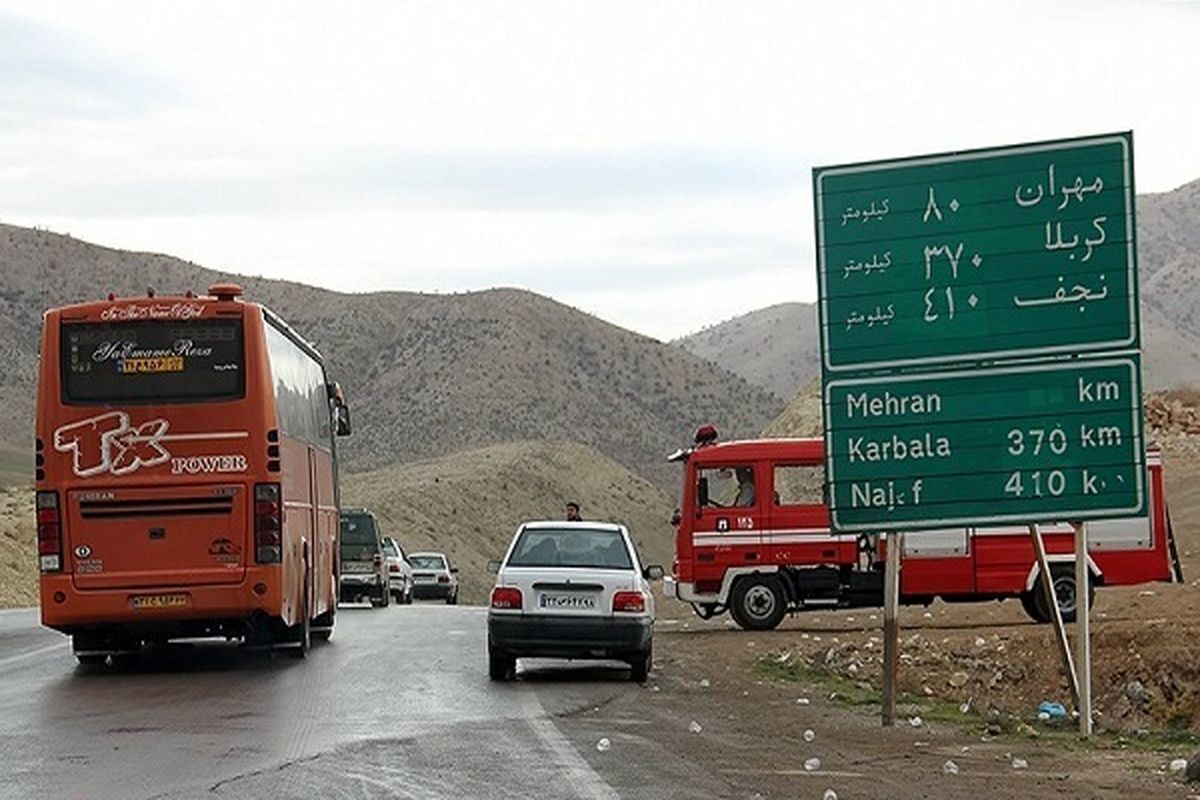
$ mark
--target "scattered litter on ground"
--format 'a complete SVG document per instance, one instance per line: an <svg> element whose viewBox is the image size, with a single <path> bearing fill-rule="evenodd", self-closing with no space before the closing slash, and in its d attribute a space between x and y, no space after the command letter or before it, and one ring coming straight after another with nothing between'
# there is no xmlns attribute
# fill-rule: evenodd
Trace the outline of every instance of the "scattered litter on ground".
<svg viewBox="0 0 1200 800"><path fill-rule="evenodd" d="M611 745L611 740L605 737L598 740L596 744L596 748L598 752L606 752L610 749Z"/></svg>
<svg viewBox="0 0 1200 800"><path fill-rule="evenodd" d="M814 731L810 729L806 729L803 734L803 737L805 741L810 743L814 741L815 737ZM1186 767L1186 761L1185 764Z"/></svg>
<svg viewBox="0 0 1200 800"><path fill-rule="evenodd" d="M1028 763L1026 759L1019 757L1014 757L1011 762L1012 768L1015 770L1023 770L1028 768Z"/></svg>
<svg viewBox="0 0 1200 800"><path fill-rule="evenodd" d="M694 734L699 734L703 730L701 725L696 721L692 720L689 726L689 730Z"/></svg>
<svg viewBox="0 0 1200 800"><path fill-rule="evenodd" d="M951 775L957 775L959 772L959 766L952 760L947 760L943 765L942 769L944 774Z"/></svg>
<svg viewBox="0 0 1200 800"><path fill-rule="evenodd" d="M821 766L821 762L819 758L813 757L806 760L803 765L805 770L810 772L819 770Z"/></svg>

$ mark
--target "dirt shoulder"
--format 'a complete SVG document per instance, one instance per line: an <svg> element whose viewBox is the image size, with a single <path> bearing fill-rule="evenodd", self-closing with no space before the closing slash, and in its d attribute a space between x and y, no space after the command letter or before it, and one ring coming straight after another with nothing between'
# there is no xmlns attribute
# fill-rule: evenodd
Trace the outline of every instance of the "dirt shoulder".
<svg viewBox="0 0 1200 800"><path fill-rule="evenodd" d="M756 633L728 630L722 620L705 622L667 610L656 631L656 669L646 689L589 713L589 731L612 730L614 737L641 738L686 758L724 785L717 797L820 797L830 788L843 798L960 798L995 797L1182 798L1192 792L1167 772L1167 763L1195 748L1160 736L1120 738L1105 734L1086 746L1070 730L1039 723L1031 712L1029 725L978 704L965 712L939 696L924 696L920 684L931 680L929 671L915 664L902 667L902 685L911 692L901 704L902 722L890 730L880 727L876 673L852 681L806 662L808 652L840 645L852 638L877 636L868 615L843 612L790 620L776 632ZM908 629L928 639L954 637L956 628L934 611L934 620L909 621ZM1025 626L1034 637L1044 629L1015 621L995 628L996 634ZM1054 650L1043 648L1028 660L1049 660ZM953 762L958 772L947 775L946 762Z"/></svg>

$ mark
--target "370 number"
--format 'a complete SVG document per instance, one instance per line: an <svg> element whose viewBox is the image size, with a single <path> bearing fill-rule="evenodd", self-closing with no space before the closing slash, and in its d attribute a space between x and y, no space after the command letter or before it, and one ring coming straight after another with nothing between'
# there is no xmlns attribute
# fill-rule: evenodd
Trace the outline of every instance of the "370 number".
<svg viewBox="0 0 1200 800"><path fill-rule="evenodd" d="M1058 427L1050 430L1042 429L1029 429L1024 431L1020 429L1011 429L1007 435L1009 442L1008 452L1014 456L1021 456L1028 450L1034 455L1040 455L1044 447L1057 456L1066 452L1068 445L1067 435L1062 428Z"/></svg>

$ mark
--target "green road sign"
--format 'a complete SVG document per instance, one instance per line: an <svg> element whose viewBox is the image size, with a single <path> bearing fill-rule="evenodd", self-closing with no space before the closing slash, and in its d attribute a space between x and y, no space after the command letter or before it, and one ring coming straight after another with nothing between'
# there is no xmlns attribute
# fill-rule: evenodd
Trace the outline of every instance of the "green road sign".
<svg viewBox="0 0 1200 800"><path fill-rule="evenodd" d="M1140 366L1137 355L1125 357L876 377L836 379L825 383L827 474L832 523L836 530L891 530L1032 521L1076 520L1145 514L1144 446L1141 430Z"/></svg>
<svg viewBox="0 0 1200 800"><path fill-rule="evenodd" d="M1139 347L1131 132L1078 139L816 169L814 173L823 369L828 376L1021 358L1135 349Z"/></svg>

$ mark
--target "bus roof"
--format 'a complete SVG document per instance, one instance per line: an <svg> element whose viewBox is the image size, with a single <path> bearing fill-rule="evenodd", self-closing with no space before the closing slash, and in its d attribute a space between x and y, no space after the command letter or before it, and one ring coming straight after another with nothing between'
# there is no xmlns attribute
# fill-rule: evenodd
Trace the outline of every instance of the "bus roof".
<svg viewBox="0 0 1200 800"><path fill-rule="evenodd" d="M201 296L189 291L181 295L160 295L149 289L145 296L119 297L111 293L106 299L66 305L48 310L46 316L56 315L74 322L128 322L153 320L184 321L211 316L222 317L241 316L246 307L258 308L274 325L282 330L299 346L320 362L325 362L316 346L263 304L241 300L244 291L238 284L218 283L209 287L209 294Z"/></svg>

